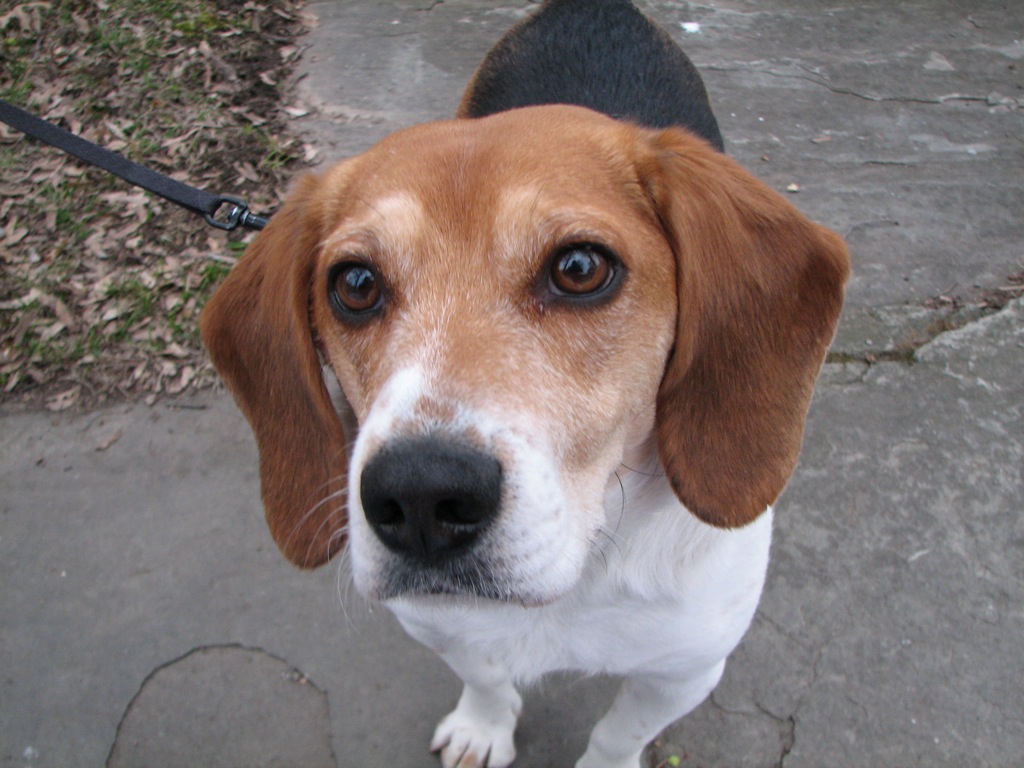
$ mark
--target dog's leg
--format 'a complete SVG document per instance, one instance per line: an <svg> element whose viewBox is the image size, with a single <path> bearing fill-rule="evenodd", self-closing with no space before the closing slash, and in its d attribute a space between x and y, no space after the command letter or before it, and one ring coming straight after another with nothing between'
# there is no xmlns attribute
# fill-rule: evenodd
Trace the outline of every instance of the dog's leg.
<svg viewBox="0 0 1024 768"><path fill-rule="evenodd" d="M506 670L485 660L460 651L455 653L443 653L442 657L464 682L464 688L456 708L439 723L430 746L431 751L440 751L443 768L507 768L515 758L513 735L521 708L522 701Z"/></svg>
<svg viewBox="0 0 1024 768"><path fill-rule="evenodd" d="M639 768L641 755L646 745L667 726L692 710L708 696L720 679L725 665L724 660L707 671L682 681L644 678L628 678L622 685L610 710L597 724L592 732L586 752L576 764L576 768Z"/></svg>

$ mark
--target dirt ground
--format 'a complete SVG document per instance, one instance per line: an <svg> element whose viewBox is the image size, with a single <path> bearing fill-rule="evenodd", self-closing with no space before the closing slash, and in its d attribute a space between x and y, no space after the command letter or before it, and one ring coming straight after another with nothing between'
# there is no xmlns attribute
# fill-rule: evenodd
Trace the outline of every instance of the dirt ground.
<svg viewBox="0 0 1024 768"><path fill-rule="evenodd" d="M210 292L254 234L243 230L227 235L207 226L201 218L4 126L0 126L0 402L5 408L40 407L57 410L91 407L110 400L182 396L213 385L217 381L198 339L198 313ZM313 23L300 2L238 4L229 0L110 0L106 2L23 2L0 14L0 97L139 163L210 192L241 197L258 214L272 213L290 178L312 160L314 152L289 130L289 122L303 111L289 106L294 63L301 51L299 36Z"/></svg>

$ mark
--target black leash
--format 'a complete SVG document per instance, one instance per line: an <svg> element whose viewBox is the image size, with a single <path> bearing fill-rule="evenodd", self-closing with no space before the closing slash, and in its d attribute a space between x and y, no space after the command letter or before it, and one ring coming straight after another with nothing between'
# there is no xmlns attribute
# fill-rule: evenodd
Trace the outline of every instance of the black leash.
<svg viewBox="0 0 1024 768"><path fill-rule="evenodd" d="M228 232L240 226L260 231L270 219L251 213L243 200L227 195L215 195L188 185L126 159L120 155L100 147L0 99L0 121L26 134L104 170L186 209L203 216L209 225ZM227 212L225 217L218 217L218 213L223 206Z"/></svg>

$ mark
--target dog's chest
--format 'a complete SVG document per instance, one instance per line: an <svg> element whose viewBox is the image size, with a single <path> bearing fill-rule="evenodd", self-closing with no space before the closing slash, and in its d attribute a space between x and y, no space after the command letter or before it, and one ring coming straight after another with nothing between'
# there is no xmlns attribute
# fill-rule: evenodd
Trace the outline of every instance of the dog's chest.
<svg viewBox="0 0 1024 768"><path fill-rule="evenodd" d="M771 532L771 512L746 528L728 533L706 527L680 510L660 521L657 515L628 531L621 531L617 541L594 556L583 579L571 593L550 604L533 608L472 600L454 602L423 598L388 603L408 634L447 658L467 651L484 655L505 667L513 677L527 683L549 672L562 670L598 674L683 673L708 667L732 650L748 627L763 587Z"/></svg>

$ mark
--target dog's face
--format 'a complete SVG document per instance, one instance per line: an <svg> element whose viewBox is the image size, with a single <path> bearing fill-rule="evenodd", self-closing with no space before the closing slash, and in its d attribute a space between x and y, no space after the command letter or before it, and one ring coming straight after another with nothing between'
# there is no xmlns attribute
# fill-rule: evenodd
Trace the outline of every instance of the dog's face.
<svg viewBox="0 0 1024 768"><path fill-rule="evenodd" d="M811 223L723 156L680 131L648 132L576 107L541 107L408 129L319 177L308 177L261 234L205 310L202 329L211 354L257 433L267 519L282 550L297 564L319 565L342 540L346 508L356 586L371 597L443 593L470 594L530 604L551 600L573 587L605 518L605 491L620 464L657 451L678 498L695 514L717 526L748 523L776 499L796 460L809 393L837 319L847 269L845 251L837 236ZM331 405L320 364L331 367L344 401Z"/></svg>
<svg viewBox="0 0 1024 768"><path fill-rule="evenodd" d="M604 488L631 445L648 438L654 425L656 396L675 331L675 265L672 250L636 176L636 163L618 125L581 121L521 126L518 119L432 124L401 133L329 174L322 186L332 200L313 279L312 314L323 350L360 425L352 454L349 487L351 557L357 587L375 597L416 592L463 592L533 602L551 599L573 583L604 515ZM491 485L492 509L459 511L398 509L403 494L438 493L431 506L482 504L459 489L467 483ZM445 461L452 452L462 458L445 469L444 489L424 489L422 478L396 479L420 458ZM476 477L489 460L491 477Z"/></svg>

